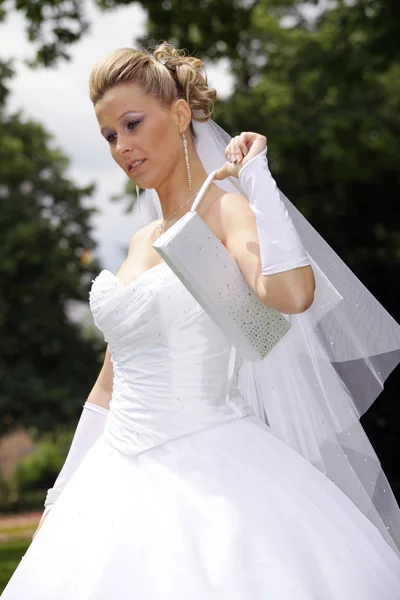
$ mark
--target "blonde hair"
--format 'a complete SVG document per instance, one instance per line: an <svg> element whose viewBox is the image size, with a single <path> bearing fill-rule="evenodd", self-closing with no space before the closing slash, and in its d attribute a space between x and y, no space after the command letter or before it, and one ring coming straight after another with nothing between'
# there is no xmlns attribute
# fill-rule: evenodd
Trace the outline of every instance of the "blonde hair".
<svg viewBox="0 0 400 600"><path fill-rule="evenodd" d="M185 51L176 49L172 44L165 41L155 48L153 52L128 48L122 48L114 50L101 59L93 68L89 80L89 92L90 98L94 105L101 99L108 90L120 84L127 83L134 83L141 87L144 92L157 98L163 106L170 106L175 100L182 98L188 102L192 112L192 118L201 122L206 122L212 116L216 91L208 86L207 77L203 70L203 64L200 59L186 55ZM193 126L191 130L193 135Z"/></svg>

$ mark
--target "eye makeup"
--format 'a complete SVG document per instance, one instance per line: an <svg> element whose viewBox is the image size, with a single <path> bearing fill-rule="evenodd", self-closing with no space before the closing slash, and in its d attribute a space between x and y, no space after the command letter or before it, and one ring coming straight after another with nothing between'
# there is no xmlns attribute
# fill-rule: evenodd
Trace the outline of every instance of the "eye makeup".
<svg viewBox="0 0 400 600"><path fill-rule="evenodd" d="M144 119L144 113L126 112L118 119L124 129L129 132L136 128ZM106 127L101 128L101 133L106 140L106 141L111 142L115 140L117 135L113 129Z"/></svg>
<svg viewBox="0 0 400 600"><path fill-rule="evenodd" d="M139 123L143 121L144 117L144 113L130 112L126 112L128 113L125 113L119 118L119 122L125 127L127 127L131 122L135 122L139 124Z"/></svg>

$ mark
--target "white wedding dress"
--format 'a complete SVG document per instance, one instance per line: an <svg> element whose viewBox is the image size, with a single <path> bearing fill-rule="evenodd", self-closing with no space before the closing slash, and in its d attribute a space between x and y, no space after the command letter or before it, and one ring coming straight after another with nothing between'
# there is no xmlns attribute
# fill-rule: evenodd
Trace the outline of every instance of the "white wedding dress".
<svg viewBox="0 0 400 600"><path fill-rule="evenodd" d="M108 270L103 270L93 282L90 299L92 313L112 352L114 371L114 389L104 433L89 451L47 517L2 594L3 600L314 600L398 600L400 596L400 559L375 527L341 490L309 462L271 434L267 426L250 413L236 387L236 367L229 377L231 349L229 342L164 262L159 264L125 286Z"/></svg>

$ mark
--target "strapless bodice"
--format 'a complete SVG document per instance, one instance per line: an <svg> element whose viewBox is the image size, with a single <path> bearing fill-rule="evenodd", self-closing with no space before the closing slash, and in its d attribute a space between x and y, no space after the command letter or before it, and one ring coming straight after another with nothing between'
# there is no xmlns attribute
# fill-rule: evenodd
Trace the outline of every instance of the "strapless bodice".
<svg viewBox="0 0 400 600"><path fill-rule="evenodd" d="M104 270L94 279L90 293L90 305L95 324L102 332L111 352L114 371L114 383L109 415L106 422L104 433L110 443L125 453L132 455L174 438L231 421L251 413L237 387L237 376L240 362L227 338L208 316L168 266L163 262L144 273L127 285L123 285L110 271Z"/></svg>

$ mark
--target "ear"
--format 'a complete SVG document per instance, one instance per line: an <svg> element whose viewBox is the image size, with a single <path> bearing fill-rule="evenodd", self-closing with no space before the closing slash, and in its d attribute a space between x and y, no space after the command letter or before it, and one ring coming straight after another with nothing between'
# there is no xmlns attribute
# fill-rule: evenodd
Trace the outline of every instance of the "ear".
<svg viewBox="0 0 400 600"><path fill-rule="evenodd" d="M191 110L189 104L183 99L178 99L172 107L174 119L178 127L179 133L185 132L189 125L191 121Z"/></svg>

